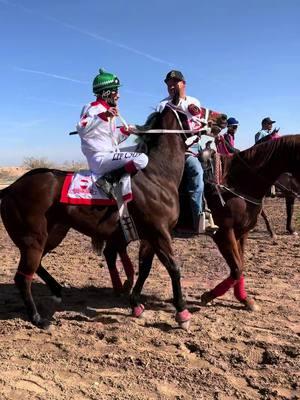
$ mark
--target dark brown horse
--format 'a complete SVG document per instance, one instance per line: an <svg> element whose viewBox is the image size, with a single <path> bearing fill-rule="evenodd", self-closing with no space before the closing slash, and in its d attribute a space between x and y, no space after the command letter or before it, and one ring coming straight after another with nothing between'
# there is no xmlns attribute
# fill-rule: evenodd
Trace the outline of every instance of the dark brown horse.
<svg viewBox="0 0 300 400"><path fill-rule="evenodd" d="M247 294L244 285L244 250L249 231L254 227L262 208L262 200L271 186L283 172L290 172L299 184L300 180L300 135L289 135L276 140L263 143L241 152L233 156L232 160L228 160L227 171L224 184L226 188L222 193L225 205L221 204L219 197L213 187L206 189L206 197L215 222L220 227L213 238L230 269L230 276L210 291L202 294L202 303L206 304L225 293L232 287L236 298L250 309L255 309L255 303Z"/></svg>
<svg viewBox="0 0 300 400"><path fill-rule="evenodd" d="M283 173L278 179L275 183L276 197L281 197L285 198L286 210L286 230L288 234L294 235L298 235L298 234L293 225L293 218L295 198L299 198L300 192L300 186L297 181L292 175L288 173ZM262 216L266 224L267 229L270 234L271 238L276 238L276 235L266 212L263 209Z"/></svg>
<svg viewBox="0 0 300 400"><path fill-rule="evenodd" d="M31 292L32 277L36 273L45 281L54 295L60 296L60 286L41 265L42 258L62 241L71 227L93 238L94 242L107 240L111 243L118 243L118 250L121 254L126 245L122 244L117 207L83 206L68 205L60 203L60 195L66 173L58 170L38 169L29 172L0 192L2 221L9 235L20 251L20 259L15 278L15 282L22 296L31 322L38 327L44 328L49 325L49 321L41 317L38 311ZM166 268L171 278L173 291L174 305L177 311L176 320L179 324L185 324L190 318L182 292L179 266L175 259L172 247L171 229L175 226L179 213L178 188L183 172L185 147L182 135L178 133L172 134L157 134L148 137L149 163L147 167L133 178L133 191L134 199L129 205L129 209L134 219L139 235L143 242L140 253L140 267L141 273L131 296L131 303L134 315L138 315L144 310L139 301L139 293L149 271L155 253ZM172 130L189 129L185 115L176 114L167 106L161 114L157 115L152 127Z"/></svg>

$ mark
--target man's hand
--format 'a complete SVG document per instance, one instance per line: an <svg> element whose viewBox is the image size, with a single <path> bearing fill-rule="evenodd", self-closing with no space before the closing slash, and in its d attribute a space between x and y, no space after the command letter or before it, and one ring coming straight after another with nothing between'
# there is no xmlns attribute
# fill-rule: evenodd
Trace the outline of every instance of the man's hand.
<svg viewBox="0 0 300 400"><path fill-rule="evenodd" d="M118 116L118 114L119 112L117 107L110 107L106 112L107 117L109 118Z"/></svg>
<svg viewBox="0 0 300 400"><path fill-rule="evenodd" d="M137 130L136 126L134 125L128 125L127 127L123 126L120 128L121 132L125 135L129 135L136 132Z"/></svg>

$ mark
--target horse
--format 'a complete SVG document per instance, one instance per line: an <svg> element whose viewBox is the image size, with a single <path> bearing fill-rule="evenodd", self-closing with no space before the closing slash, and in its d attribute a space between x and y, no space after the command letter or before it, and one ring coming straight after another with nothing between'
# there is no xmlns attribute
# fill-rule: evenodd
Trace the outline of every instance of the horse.
<svg viewBox="0 0 300 400"><path fill-rule="evenodd" d="M230 275L213 289L202 294L201 298L203 306L209 303L214 299L223 295L231 288L233 288L236 299L245 305L247 309L254 310L258 308L253 300L248 295L245 288L244 270L245 266L244 255L245 247L249 231L256 225L257 219L262 209L262 200L272 185L282 173L287 172L291 173L298 184L300 183L300 135L290 135L259 144L236 154L231 159L224 157L226 167L222 189L222 197L225 204L222 204L219 194L211 184L206 186L205 194L215 222L219 227L218 231L212 236L220 252L225 259L230 269Z"/></svg>
<svg viewBox="0 0 300 400"><path fill-rule="evenodd" d="M54 295L61 299L61 287L56 281L41 265L41 261L44 256L59 245L71 228L91 237L94 243L99 243L100 248L103 242L116 243L120 254L126 246L119 225L119 214L116 206L83 206L64 204L60 203L60 195L67 172L53 169L36 169L28 172L8 187L0 191L2 221L10 237L20 252L20 259L14 279L21 295L30 321L35 326L45 329L49 327L51 321L42 317L38 311L31 290L31 282L35 273L47 284ZM186 116L166 107L162 113L156 115L153 128L169 131L165 134L146 135L149 152L149 163L143 171L139 171L132 179L133 199L128 206L135 223L139 236L143 243L140 253L140 274L132 293L130 301L135 317L142 312L143 308L138 299L143 280L150 271L149 267L155 254L166 268L171 279L173 291L173 303L176 309L176 320L180 326L187 327L191 317L182 293L180 271L179 265L175 259L172 244L171 232L176 223L179 213L178 188L183 174L185 151L184 137L178 130L189 130ZM169 130L176 130L171 135Z"/></svg>
<svg viewBox="0 0 300 400"><path fill-rule="evenodd" d="M235 297L248 310L254 311L259 309L254 300L248 294L245 288L245 282L244 273L245 267L244 252L249 231L253 229L262 210L263 199L272 185L284 171L288 171L293 175L296 182L300 184L300 135L289 135L276 140L262 143L251 148L235 154L231 157L220 155L224 170L222 186L216 190L216 185L205 184L205 195L208 206L212 212L213 218L219 229L211 236L228 265L230 269L230 276L210 291L203 293L201 297L201 302L204 307L216 298L225 294L229 289L233 287ZM139 264L138 292L135 286L132 296L138 299L143 285L149 273L153 257L149 257L148 264ZM140 255L149 251L147 242L141 242ZM141 316L144 306L139 302L140 309L136 316ZM117 246L110 246L110 252L117 252ZM126 252L126 248L122 247L122 252Z"/></svg>
<svg viewBox="0 0 300 400"><path fill-rule="evenodd" d="M294 211L294 207L295 199L299 197L300 191L300 186L296 180L294 179L292 175L288 173L284 173L279 177L275 183L276 194L274 195L277 197L284 197L286 206L286 216L287 214L286 223L286 230L288 234L294 235L298 235L298 233L294 228L292 220ZM276 235L267 214L266 214L265 210L262 210L262 216L265 222L268 231L271 237L275 240Z"/></svg>

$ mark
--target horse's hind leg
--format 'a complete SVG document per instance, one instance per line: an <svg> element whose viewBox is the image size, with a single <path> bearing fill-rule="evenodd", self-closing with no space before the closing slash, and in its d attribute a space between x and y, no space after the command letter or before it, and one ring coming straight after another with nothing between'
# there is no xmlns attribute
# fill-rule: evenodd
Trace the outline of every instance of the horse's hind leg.
<svg viewBox="0 0 300 400"><path fill-rule="evenodd" d="M266 227L269 233L271 238L275 240L277 238L276 234L275 234L271 223L267 214L264 209L262 209L261 214L262 218L263 218L266 225Z"/></svg>
<svg viewBox="0 0 300 400"><path fill-rule="evenodd" d="M39 245L37 246L33 243L32 245L24 249L23 247L21 250L21 257L17 272L14 279L15 283L19 290L25 304L30 321L35 325L40 328L47 328L49 325L49 321L42 318L38 312L33 298L31 289L32 279L34 274L37 270L40 263L41 258L42 254L42 250ZM34 238L33 242L38 242Z"/></svg>
<svg viewBox="0 0 300 400"><path fill-rule="evenodd" d="M127 278L123 285L123 289L124 293L130 293L134 283L134 266L131 261L130 257L129 257L125 246L125 248L119 251L119 253L124 270Z"/></svg>
<svg viewBox="0 0 300 400"><path fill-rule="evenodd" d="M214 239L221 253L225 259L231 271L230 276L217 285L216 287L208 292L206 292L201 296L202 304L205 305L212 301L215 298L223 296L230 288L234 288L235 297L248 308L254 310L255 308L254 301L249 298L245 289L243 273L244 261L244 249L245 241L247 236L245 235L237 242L233 229L229 230L225 231L220 230L214 235Z"/></svg>
<svg viewBox="0 0 300 400"><path fill-rule="evenodd" d="M116 294L119 294L123 292L123 286L116 265L117 253L117 249L116 244L114 240L110 240L106 242L106 245L103 251L103 254L105 258L109 271L112 283L113 289Z"/></svg>
<svg viewBox="0 0 300 400"><path fill-rule="evenodd" d="M69 231L69 227L61 224L56 224L48 231L48 236L43 255L42 258L48 253L59 245L65 237L68 231ZM37 268L36 274L46 283L50 290L53 295L53 300L58 303L60 303L62 299L62 287L50 273L40 264L38 270Z"/></svg>
<svg viewBox="0 0 300 400"><path fill-rule="evenodd" d="M285 198L286 202L286 211L287 215L286 228L287 232L293 235L298 235L298 234L293 227L292 223L292 219L294 211L294 206L295 198L290 196L288 196Z"/></svg>

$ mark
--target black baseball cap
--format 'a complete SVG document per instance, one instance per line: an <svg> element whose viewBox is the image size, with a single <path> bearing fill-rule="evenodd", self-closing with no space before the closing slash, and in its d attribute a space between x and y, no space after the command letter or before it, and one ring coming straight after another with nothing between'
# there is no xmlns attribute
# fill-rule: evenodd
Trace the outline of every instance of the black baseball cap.
<svg viewBox="0 0 300 400"><path fill-rule="evenodd" d="M272 124L277 122L273 120L269 117L267 117L263 119L261 123L264 124Z"/></svg>
<svg viewBox="0 0 300 400"><path fill-rule="evenodd" d="M183 75L180 71L175 70L171 70L166 76L166 77L164 81L166 84L168 80L172 79L176 79L180 81L185 81L185 79Z"/></svg>

